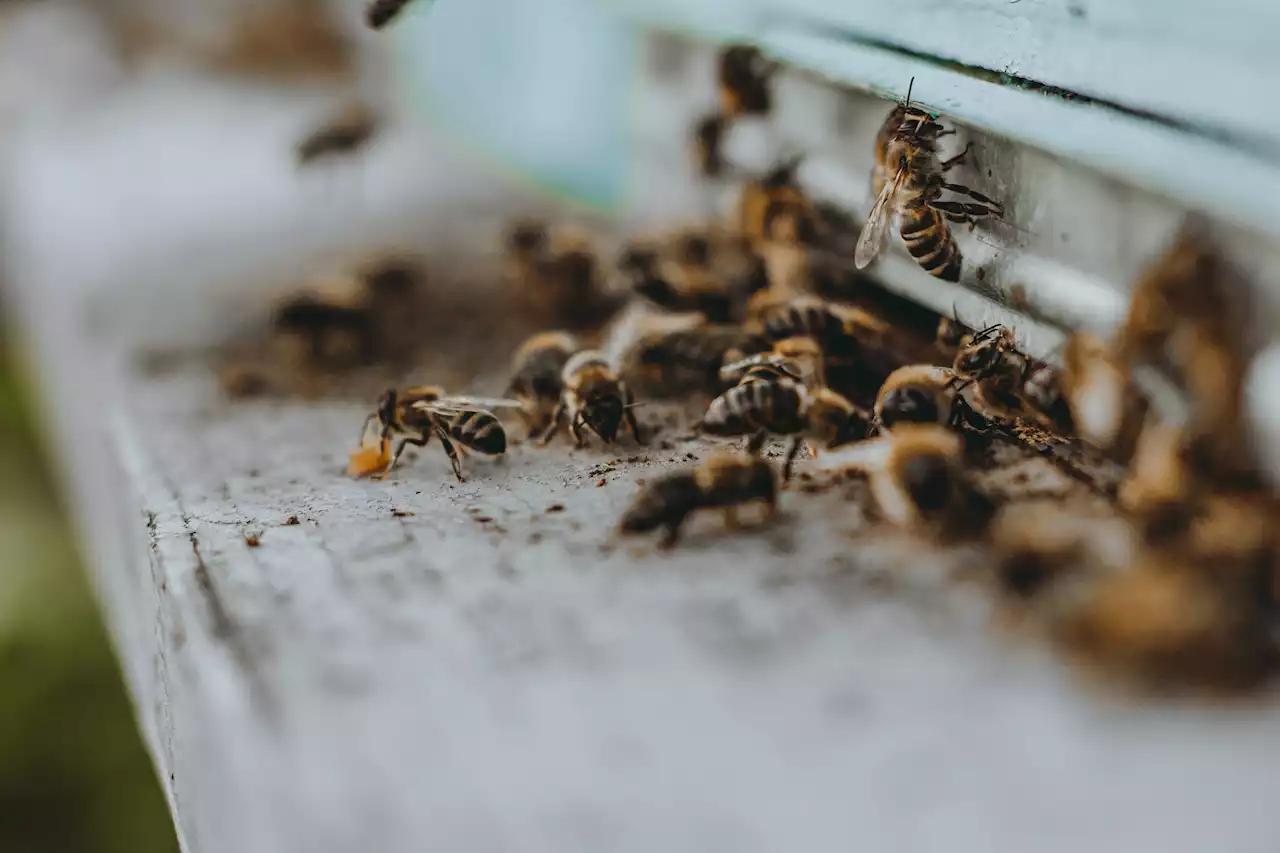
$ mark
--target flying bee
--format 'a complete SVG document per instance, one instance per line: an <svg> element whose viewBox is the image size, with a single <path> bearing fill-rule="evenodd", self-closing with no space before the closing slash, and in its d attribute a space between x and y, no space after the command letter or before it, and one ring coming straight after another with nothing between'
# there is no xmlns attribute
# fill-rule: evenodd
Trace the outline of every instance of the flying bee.
<svg viewBox="0 0 1280 853"><path fill-rule="evenodd" d="M695 124L692 135L693 158L699 174L707 178L718 178L728 171L723 152L723 140L727 127L727 121L722 114L716 113L704 117Z"/></svg>
<svg viewBox="0 0 1280 853"><path fill-rule="evenodd" d="M861 471L867 475L873 498L882 516L894 524L906 527L957 520L961 512L989 508L965 483L961 462L962 448L960 437L954 432L939 426L911 424L902 426L892 434L863 441L824 460L822 467Z"/></svg>
<svg viewBox="0 0 1280 853"><path fill-rule="evenodd" d="M413 0L370 0L366 8L365 17L367 26L376 31L384 28L397 18L404 8L410 4Z"/></svg>
<svg viewBox="0 0 1280 853"><path fill-rule="evenodd" d="M489 456L501 456L507 449L506 434L501 422L490 410L494 408L521 408L520 402L515 400L446 396L439 386L419 386L402 390L390 389L380 398L376 410L366 420L361 432L360 444L364 446L370 425L376 425L381 441L387 441L394 435L402 436L381 476L393 469L407 445L425 447L433 435L439 439L449 459L456 479L463 482L459 452L470 450Z"/></svg>
<svg viewBox="0 0 1280 853"><path fill-rule="evenodd" d="M729 45L722 49L718 57L717 81L723 115L730 119L745 115L767 115L772 109L771 77L780 66L769 60L755 47L748 45Z"/></svg>
<svg viewBox="0 0 1280 853"><path fill-rule="evenodd" d="M815 389L825 386L825 370L822 350L815 340L807 337L793 337L776 342L772 351L751 356L723 366L719 374L722 381L742 384L749 381L788 379L798 382L808 388Z"/></svg>
<svg viewBox="0 0 1280 853"><path fill-rule="evenodd" d="M778 486L776 473L770 463L757 456L734 454L716 454L694 469L669 475L646 486L623 516L619 530L625 534L640 534L663 528L666 533L661 543L664 548L674 545L684 522L693 512L703 509L718 509L722 511L727 525L734 528L738 525L737 510L741 505L755 502L763 505L768 520L776 516Z"/></svg>
<svg viewBox="0 0 1280 853"><path fill-rule="evenodd" d="M299 166L309 166L323 159L347 156L355 153L368 144L378 132L381 121L371 108L363 104L352 104L299 142L295 150L295 157Z"/></svg>
<svg viewBox="0 0 1280 853"><path fill-rule="evenodd" d="M968 407L960 392L960 383L953 368L924 364L912 364L898 368L885 379L877 395L873 412L875 425L880 430L891 431L901 424L930 424L953 427L962 423Z"/></svg>
<svg viewBox="0 0 1280 853"><path fill-rule="evenodd" d="M529 428L530 438L542 433L550 423L563 393L562 371L569 358L580 349L577 340L566 331L551 331L535 334L522 343L513 356L508 394L522 404L522 416Z"/></svg>
<svg viewBox="0 0 1280 853"><path fill-rule="evenodd" d="M543 434L541 441L545 445L563 427L567 424L577 446L583 446L586 442L584 426L606 444L611 444L617 437L620 428L624 422L638 443L643 443L638 423L635 416L632 396L625 383L619 379L603 354L594 350L584 350L567 359L561 374L563 388L560 400L552 416L551 422Z"/></svg>
<svg viewBox="0 0 1280 853"><path fill-rule="evenodd" d="M965 186L947 182L944 174L965 161L969 147L951 159L939 161L937 139L955 132L942 127L930 113L910 106L910 88L906 101L893 110L877 137L876 164L873 181L877 197L855 250L855 267L864 269L881 253L889 226L895 222L909 252L920 267L933 276L952 282L958 281L961 273L961 254L947 222L968 222L971 230L982 219L1003 216L1003 207L993 200ZM943 191L969 197L970 201L942 200Z"/></svg>
<svg viewBox="0 0 1280 853"><path fill-rule="evenodd" d="M712 401L699 426L704 434L723 437L750 435L747 451L754 454L759 452L770 434L793 436L783 468L783 480L789 480L796 455L806 442L819 442L828 449L866 438L870 421L848 400L830 389L820 388L812 391L791 380L746 382L733 387ZM816 452L811 445L811 454Z"/></svg>
<svg viewBox="0 0 1280 853"><path fill-rule="evenodd" d="M644 394L655 396L675 396L690 392L718 393L725 387L719 376L723 365L766 349L768 345L763 338L746 332L738 325L701 324L690 328L653 331L641 335L623 354L620 374Z"/></svg>
<svg viewBox="0 0 1280 853"><path fill-rule="evenodd" d="M1095 446L1112 452L1119 457L1127 458L1132 452L1145 418L1146 408L1145 398L1132 392L1133 387L1130 372L1119 359L1115 349L1097 335L1078 331L1068 338L1062 352L1063 367L1062 382L1072 421L1079 436Z"/></svg>

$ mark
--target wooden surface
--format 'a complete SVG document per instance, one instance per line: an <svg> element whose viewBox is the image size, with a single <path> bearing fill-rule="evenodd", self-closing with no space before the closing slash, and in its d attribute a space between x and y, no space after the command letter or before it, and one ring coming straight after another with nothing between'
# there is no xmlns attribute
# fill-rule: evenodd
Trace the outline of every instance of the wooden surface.
<svg viewBox="0 0 1280 853"><path fill-rule="evenodd" d="M1270 755L1280 722L1271 703L1236 708L1139 706L1095 695L1036 647L990 630L987 598L953 576L982 558L969 549L939 550L869 527L843 493L785 493L780 525L727 537L716 518L697 519L680 549L664 554L648 542L617 544L612 529L636 484L708 452L701 443L575 451L516 448L504 463L472 462L466 485L452 483L443 455L428 450L386 482L352 482L339 473L365 408L356 404L224 404L206 372L190 367L123 385L110 432L124 472L121 518L139 544L129 571L134 625L149 649L139 700L155 728L159 757L189 851L511 850L836 851L862 847L925 850L1269 851L1280 836L1280 820L1266 804L1280 773Z"/></svg>

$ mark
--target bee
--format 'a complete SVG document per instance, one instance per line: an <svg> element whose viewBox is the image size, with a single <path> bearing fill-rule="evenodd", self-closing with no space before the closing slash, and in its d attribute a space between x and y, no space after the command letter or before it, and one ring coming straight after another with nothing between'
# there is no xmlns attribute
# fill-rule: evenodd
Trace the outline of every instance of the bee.
<svg viewBox="0 0 1280 853"><path fill-rule="evenodd" d="M362 299L343 294L305 292L297 295L277 305L272 322L273 331L282 343L297 342L302 360L309 365L329 368L367 361L375 352L377 341L374 315Z"/></svg>
<svg viewBox="0 0 1280 853"><path fill-rule="evenodd" d="M832 448L865 438L868 433L869 422L865 415L844 397L826 388L810 390L791 380L745 382L735 386L713 400L699 425L699 430L705 434L723 437L750 435L747 447L748 453L759 453L770 434L793 436L783 468L783 480L789 480L796 455L807 441L815 441Z"/></svg>
<svg viewBox="0 0 1280 853"><path fill-rule="evenodd" d="M692 233L681 236L677 241L673 259L664 258L658 247L635 243L623 250L618 263L619 274L632 291L664 310L675 312L700 312L710 324L733 322L751 293L768 285L762 260L752 255L731 257L706 234Z"/></svg>
<svg viewBox="0 0 1280 853"><path fill-rule="evenodd" d="M621 520L620 531L625 534L642 534L661 528L666 531L661 546L670 547L677 542L682 525L691 513L703 509L720 509L724 514L726 524L732 528L738 525L737 510L742 504L758 503L763 506L767 519L772 519L777 513L778 482L775 470L767 461L757 456L734 454L716 454L694 469L669 475L648 485L642 490Z"/></svg>
<svg viewBox="0 0 1280 853"><path fill-rule="evenodd" d="M775 226L780 228L787 223L795 223L787 226L797 233L805 231L813 215L813 204L799 182L797 173L804 157L796 156L777 163L760 178L745 182L739 196L736 215L736 228L758 248L774 236Z"/></svg>
<svg viewBox="0 0 1280 853"><path fill-rule="evenodd" d="M1077 331L1066 340L1062 355L1063 365L1062 380L1065 397L1076 432L1087 442L1125 459L1132 453L1145 417L1146 401L1141 395L1133 393L1130 373L1119 359L1116 352L1106 341L1090 333Z"/></svg>
<svg viewBox="0 0 1280 853"><path fill-rule="evenodd" d="M901 424L932 424L949 427L959 426L964 420L968 407L960 393L960 382L952 368L925 364L912 364L898 368L885 379L877 395L873 410L874 424L880 430L891 431Z"/></svg>
<svg viewBox="0 0 1280 853"><path fill-rule="evenodd" d="M308 166L327 158L348 156L355 153L368 144L378 132L382 122L367 105L355 104L346 108L339 114L299 142L295 150L295 159L299 166Z"/></svg>
<svg viewBox="0 0 1280 853"><path fill-rule="evenodd" d="M936 346L953 361L958 351L972 340L972 331L956 320L950 317L940 316L936 332Z"/></svg>
<svg viewBox="0 0 1280 853"><path fill-rule="evenodd" d="M550 331L536 334L525 340L513 355L510 381L507 393L522 404L522 415L529 428L529 437L540 435L550 423L563 393L562 372L569 358L580 349L577 340L569 333L562 331Z"/></svg>
<svg viewBox="0 0 1280 853"><path fill-rule="evenodd" d="M980 407L1005 414L1020 409L1020 395L1025 369L1025 360L1016 350L1012 333L1001 325L994 325L972 335L968 343L958 351L953 362L953 370L956 376L966 387L972 386Z"/></svg>
<svg viewBox="0 0 1280 853"><path fill-rule="evenodd" d="M718 57L717 78L722 114L730 119L745 115L767 115L772 107L771 78L779 67L778 63L771 62L755 47L748 45L729 45L722 49Z"/></svg>
<svg viewBox="0 0 1280 853"><path fill-rule="evenodd" d="M719 374L725 364L765 350L769 344L763 338L744 331L739 325L702 324L688 328L654 331L642 334L623 354L620 373L630 383L634 383L642 392L658 396L674 396L690 392L718 393L725 388Z"/></svg>
<svg viewBox="0 0 1280 853"><path fill-rule="evenodd" d="M1030 600L1068 583L1085 582L1102 570L1121 570L1131 562L1137 547L1128 524L1109 514L1097 514L1080 507L1064 507L1059 500L1010 503L997 513L988 532L994 555L994 579L999 590L1015 599Z"/></svg>
<svg viewBox="0 0 1280 853"><path fill-rule="evenodd" d="M366 8L365 17L367 26L375 30L382 29L389 25L413 0L370 0Z"/></svg>
<svg viewBox="0 0 1280 853"><path fill-rule="evenodd" d="M1063 435L1074 435L1075 429L1061 374L1053 366L1025 357L1019 388L1019 397L1042 424Z"/></svg>
<svg viewBox="0 0 1280 853"><path fill-rule="evenodd" d="M693 141L693 156L698 172L706 178L716 178L722 176L729 169L723 154L723 141L727 125L727 119L721 113L714 113L701 119L695 124L692 135Z"/></svg>
<svg viewBox="0 0 1280 853"><path fill-rule="evenodd" d="M807 337L815 340L827 355L834 356L858 354L864 341L869 338L879 343L888 332L889 326L874 316L856 307L832 303L816 297L799 297L765 310L760 318L766 337L775 342L800 337Z"/></svg>
<svg viewBox="0 0 1280 853"><path fill-rule="evenodd" d="M1145 268L1134 283L1129 309L1117 340L1117 357L1124 363L1163 363L1166 357L1165 346L1177 330L1191 324L1204 326L1219 340L1231 339L1236 325L1230 298L1223 284L1223 264L1218 254L1204 242L1198 223L1193 218L1185 224L1168 250Z"/></svg>
<svg viewBox="0 0 1280 853"><path fill-rule="evenodd" d="M612 443L617 437L620 428L625 423L638 443L643 443L638 423L635 417L633 398L625 383L619 379L603 354L594 350L584 350L570 357L565 364L561 375L563 388L560 400L552 416L551 422L542 435L541 442L545 445L566 423L578 447L586 443L584 426L606 444Z"/></svg>
<svg viewBox="0 0 1280 853"><path fill-rule="evenodd" d="M464 482L459 455L470 449L491 457L505 453L507 446L506 434L501 422L490 410L494 408L521 408L520 401L512 400L446 396L439 386L419 386L402 390L390 389L381 397L374 412L366 420L361 432L360 445L365 446L370 425L376 425L380 439L385 442L395 435L402 436L380 477L394 468L407 445L425 447L433 435L439 439L450 461L457 482Z"/></svg>
<svg viewBox="0 0 1280 853"><path fill-rule="evenodd" d="M966 161L969 147L953 158L940 162L937 149L938 138L955 133L942 127L930 113L910 106L910 88L905 102L893 110L877 137L876 163L873 180L877 197L858 242L855 254L855 267L866 268L881 252L889 226L895 222L909 252L920 267L930 274L947 281L958 282L961 274L961 254L947 222L968 222L971 229L982 219L1003 216L1003 207L993 200L965 186L946 182L945 173ZM972 201L941 200L944 190L968 197Z"/></svg>
<svg viewBox="0 0 1280 853"><path fill-rule="evenodd" d="M599 262L588 235L567 229L552 234L540 220L525 220L516 223L507 236L507 255L514 277L522 286L521 295L531 312L552 318L575 328L594 326L613 306L603 287L603 277Z"/></svg>
<svg viewBox="0 0 1280 853"><path fill-rule="evenodd" d="M822 351L816 341L807 337L793 337L776 342L772 351L765 353L759 353L725 365L720 370L720 379L725 382L744 383L750 381L788 379L798 382L808 388L815 389L825 386L825 371Z"/></svg>

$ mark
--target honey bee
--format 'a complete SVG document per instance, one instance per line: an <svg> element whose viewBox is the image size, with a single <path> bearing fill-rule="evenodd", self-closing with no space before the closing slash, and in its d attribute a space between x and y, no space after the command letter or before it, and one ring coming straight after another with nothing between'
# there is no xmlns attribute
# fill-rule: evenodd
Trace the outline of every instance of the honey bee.
<svg viewBox="0 0 1280 853"><path fill-rule="evenodd" d="M972 386L980 406L987 410L1005 414L1020 409L1020 395L1025 369L1025 360L1016 350L1012 333L1001 325L994 325L972 335L968 343L957 352L953 365L954 374L966 387Z"/></svg>
<svg viewBox="0 0 1280 853"><path fill-rule="evenodd" d="M472 450L491 457L505 453L507 446L506 434L501 422L490 410L494 408L520 408L520 401L512 400L446 396L439 386L419 386L402 390L390 389L380 398L376 410L367 418L361 431L360 444L364 447L370 425L376 425L381 440L386 441L394 435L402 435L381 477L394 468L405 448L410 445L425 447L433 435L439 439L450 461L457 482L465 482L458 453Z"/></svg>
<svg viewBox="0 0 1280 853"><path fill-rule="evenodd" d="M643 393L658 396L674 396L690 392L718 393L725 387L719 375L723 365L767 348L767 341L734 325L703 324L687 328L654 331L642 334L623 354L620 373L631 384L635 384Z"/></svg>
<svg viewBox="0 0 1280 853"><path fill-rule="evenodd" d="M723 48L718 57L717 78L722 114L730 119L745 115L767 115L772 109L771 77L779 67L777 63L770 61L755 47L748 45L731 45Z"/></svg>
<svg viewBox="0 0 1280 853"><path fill-rule="evenodd" d="M832 303L816 297L799 297L764 311L761 318L766 337L775 342L804 336L815 340L826 354L834 356L857 353L865 339L880 340L890 331L888 325L872 315L856 307Z"/></svg>
<svg viewBox="0 0 1280 853"><path fill-rule="evenodd" d="M1063 365L1062 380L1066 400L1075 429L1081 438L1097 447L1110 451L1121 458L1127 458L1132 452L1145 417L1146 407L1145 398L1133 392L1130 373L1119 360L1115 351L1106 341L1090 333L1077 331L1067 339L1062 352Z"/></svg>
<svg viewBox="0 0 1280 853"><path fill-rule="evenodd" d="M728 124L723 114L715 113L702 118L695 124L693 132L693 156L698 172L706 178L716 178L721 176L728 170L723 153L723 139Z"/></svg>
<svg viewBox="0 0 1280 853"><path fill-rule="evenodd" d="M665 530L662 547L670 547L677 542L683 522L695 511L705 509L722 510L727 526L738 526L737 510L741 505L755 502L763 505L768 520L776 516L778 487L776 472L767 461L757 456L734 454L716 454L694 469L669 475L648 485L642 490L621 520L620 531L625 534L642 534L661 528Z"/></svg>
<svg viewBox="0 0 1280 853"><path fill-rule="evenodd" d="M937 347L953 361L959 349L960 349L971 341L972 332L958 321L950 317L942 316L939 320L936 333L936 339Z"/></svg>
<svg viewBox="0 0 1280 853"><path fill-rule="evenodd" d="M513 355L510 381L507 393L522 404L522 415L529 428L529 438L542 434L550 423L562 396L563 386L562 372L567 361L580 348L576 339L566 331L550 331L536 334L525 340Z"/></svg>
<svg viewBox="0 0 1280 853"><path fill-rule="evenodd" d="M994 579L1000 591L1017 599L1031 599L1068 582L1086 582L1102 570L1121 570L1131 562L1138 546L1127 524L1107 514L1087 512L1084 507L1064 507L1059 499L1011 503L997 512L988 532L994 555Z"/></svg>
<svg viewBox="0 0 1280 853"><path fill-rule="evenodd" d="M507 234L506 251L513 278L521 285L520 296L530 314L578 329L594 327L616 307L615 302L605 291L601 266L589 236L574 229L561 229L552 233L541 220L529 219L516 222Z"/></svg>
<svg viewBox="0 0 1280 853"><path fill-rule="evenodd" d="M797 173L803 159L800 155L778 162L761 177L744 183L738 201L736 218L737 229L757 248L774 238L774 226L781 227L785 225L797 234L808 230L813 214L813 204L799 182Z"/></svg>
<svg viewBox="0 0 1280 853"><path fill-rule="evenodd" d="M299 166L308 166L327 158L347 156L355 153L368 144L378 132L381 123L379 118L367 105L356 104L347 107L342 112L299 142L295 150L295 157Z"/></svg>
<svg viewBox="0 0 1280 853"><path fill-rule="evenodd" d="M567 424L577 446L583 446L586 442L584 426L606 444L614 442L624 422L638 443L643 443L638 423L635 416L632 396L625 383L619 379L603 354L594 350L583 350L569 358L562 371L563 388L560 401L541 440L544 445L562 428Z"/></svg>
<svg viewBox="0 0 1280 853"><path fill-rule="evenodd" d="M939 161L937 139L955 132L943 128L930 113L910 106L910 89L906 101L893 110L877 136L876 165L872 180L877 197L855 250L855 267L866 268L881 253L889 226L896 222L900 235L917 264L929 274L947 281L959 282L962 256L947 222L968 222L971 229L983 218L1003 216L1003 207L993 200L963 185L948 183L944 177L947 172L965 161L969 147L951 159ZM941 200L944 190L968 197L971 201Z"/></svg>
<svg viewBox="0 0 1280 853"><path fill-rule="evenodd" d="M1022 401L1043 425L1063 435L1072 435L1076 432L1061 373L1050 365L1024 357L1022 376L1019 385L1019 395Z"/></svg>
<svg viewBox="0 0 1280 853"><path fill-rule="evenodd" d="M923 364L912 364L898 368L885 379L877 395L873 410L874 424L880 430L891 431L901 424L933 424L948 427L955 427L962 423L968 407L959 390L960 382L952 368Z"/></svg>
<svg viewBox="0 0 1280 853"><path fill-rule="evenodd" d="M656 246L633 244L625 249L619 259L618 271L632 291L668 312L701 312L709 323L728 323L734 320L750 295L768 284L763 262L751 253L731 252L728 247L716 245L710 235L695 232L683 235L677 240L673 258L664 258Z"/></svg>
<svg viewBox="0 0 1280 853"><path fill-rule="evenodd" d="M808 388L815 389L825 386L825 370L822 350L815 340L807 337L793 337L776 342L773 350L766 353L759 353L725 365L720 370L720 379L725 382L744 383L750 381L788 379L798 382Z"/></svg>
<svg viewBox="0 0 1280 853"><path fill-rule="evenodd" d="M374 356L377 340L374 317L368 306L356 295L305 292L290 298L277 306L272 322L273 331L281 343L296 343L302 361L307 365L328 368L345 366L365 361Z"/></svg>
<svg viewBox="0 0 1280 853"><path fill-rule="evenodd" d="M383 29L395 19L413 0L370 0L366 8L365 17L367 26L375 30Z"/></svg>
<svg viewBox="0 0 1280 853"><path fill-rule="evenodd" d="M760 452L769 434L792 436L783 469L783 480L789 480L796 455L806 442L819 442L828 449L865 438L868 432L869 422L865 415L846 399L830 389L820 388L812 391L792 380L746 382L735 386L713 400L699 425L699 430L708 435L724 437L751 435L746 449L753 454Z"/></svg>

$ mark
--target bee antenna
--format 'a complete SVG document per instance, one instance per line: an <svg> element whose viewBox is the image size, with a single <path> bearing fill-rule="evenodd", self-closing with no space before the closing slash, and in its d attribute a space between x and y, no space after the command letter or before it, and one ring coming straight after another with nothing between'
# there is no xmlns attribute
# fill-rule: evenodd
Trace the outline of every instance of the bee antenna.
<svg viewBox="0 0 1280 853"><path fill-rule="evenodd" d="M906 98L903 104L904 109L909 108L911 101L911 96L914 83L914 75L910 81Z"/></svg>
<svg viewBox="0 0 1280 853"><path fill-rule="evenodd" d="M976 334L974 336L972 340L975 343L984 340L989 337L992 333L1001 328L1002 324L997 323L982 330Z"/></svg>

